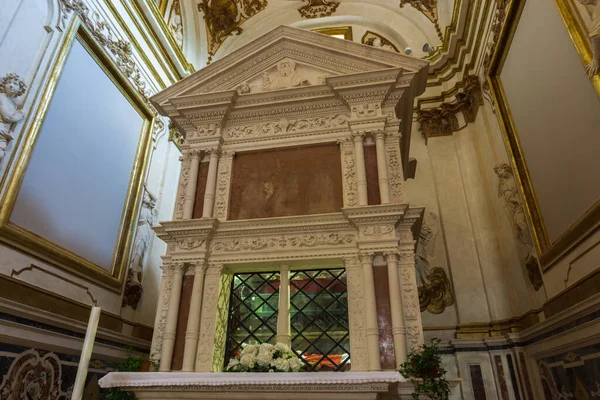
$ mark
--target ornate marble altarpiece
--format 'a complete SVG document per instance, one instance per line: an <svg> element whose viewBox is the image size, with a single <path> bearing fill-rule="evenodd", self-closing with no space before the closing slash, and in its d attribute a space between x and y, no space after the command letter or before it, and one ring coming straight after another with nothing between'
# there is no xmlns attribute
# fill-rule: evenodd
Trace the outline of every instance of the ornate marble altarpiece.
<svg viewBox="0 0 600 400"><path fill-rule="evenodd" d="M185 138L182 147L182 170L173 221L165 221L155 228L157 235L168 245L151 356L161 372L170 371L183 274L194 274L182 371L217 372L223 364L223 347L227 318L223 316L231 274L242 271L255 271L287 264L290 268L345 267L348 273L349 324L353 371L379 371L379 349L372 270L373 256L384 255L388 264L397 363L401 362L409 349L424 342L414 265L415 237L421 224L423 209L410 207L404 203L404 171L407 167L413 98L424 91L427 75L427 62L395 53L288 27L279 27L257 40L221 59L153 97L152 102L160 113L169 117ZM232 169L237 153L338 142L342 177L343 206L339 211L324 214L243 220L228 220L230 198L240 194L231 192ZM382 205L367 205L363 144L376 142L378 179ZM202 219L192 219L200 162L209 163L204 196Z"/></svg>

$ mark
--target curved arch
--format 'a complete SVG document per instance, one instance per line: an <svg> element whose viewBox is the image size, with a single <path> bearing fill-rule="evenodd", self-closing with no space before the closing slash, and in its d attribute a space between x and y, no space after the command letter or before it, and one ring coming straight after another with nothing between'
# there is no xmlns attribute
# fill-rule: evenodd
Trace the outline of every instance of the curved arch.
<svg viewBox="0 0 600 400"><path fill-rule="evenodd" d="M244 32L239 36L229 37L221 47L213 59L218 59L226 55L268 32L279 25L286 25L309 29L316 29L336 25L349 25L366 28L373 31L379 32L403 48L408 46L416 50L416 57L426 55L420 51L424 43L435 43L439 42L432 23L423 15L416 10L406 7L402 9L389 3L375 0L373 4L366 4L354 1L341 2L335 16L309 20L303 19L298 12L296 3L274 3L242 25Z"/></svg>

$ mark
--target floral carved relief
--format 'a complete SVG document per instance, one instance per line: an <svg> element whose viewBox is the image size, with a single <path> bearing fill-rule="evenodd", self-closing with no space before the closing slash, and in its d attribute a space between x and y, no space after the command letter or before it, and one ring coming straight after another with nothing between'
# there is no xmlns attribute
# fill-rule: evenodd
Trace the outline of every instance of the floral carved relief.
<svg viewBox="0 0 600 400"><path fill-rule="evenodd" d="M386 143L386 151L388 166L391 197L393 203L401 204L404 200L404 180L402 168L400 160L401 159L399 141L397 140L389 140L388 138L389 143Z"/></svg>
<svg viewBox="0 0 600 400"><path fill-rule="evenodd" d="M229 36L242 34L242 30L241 25L247 20L265 9L268 3L267 0L201 0L198 4L198 9L202 12L206 27L208 46L209 62L223 43Z"/></svg>
<svg viewBox="0 0 600 400"><path fill-rule="evenodd" d="M27 350L14 360L9 369L8 373L4 377L0 389L0 400L27 399L38 399L57 400L62 398L66 394L61 391L61 381L62 370L59 359L55 354L51 353L41 356L36 350Z"/></svg>
<svg viewBox="0 0 600 400"><path fill-rule="evenodd" d="M181 7L180 0L174 0L171 10L168 23L171 33L177 45L181 48L183 47L183 34L184 36L183 28Z"/></svg>
<svg viewBox="0 0 600 400"><path fill-rule="evenodd" d="M351 340L350 342L353 359L353 368L356 370L366 370L367 351L365 319L366 319L364 307L365 301L363 288L362 284L363 280L362 271L357 259L346 259L346 265L348 288L348 306Z"/></svg>
<svg viewBox="0 0 600 400"><path fill-rule="evenodd" d="M13 138L14 123L15 124L24 119L25 115L22 110L22 106L18 103L17 99L25 93L27 87L23 80L16 73L9 73L0 79L0 162L4 159L8 145Z"/></svg>
<svg viewBox="0 0 600 400"><path fill-rule="evenodd" d="M211 265L207 271L205 279L204 294L202 310L202 316L199 340L200 345L198 349L196 364L196 371L201 372L211 372L213 361L213 352L215 340L215 326L217 315L219 296L219 287L221 276L221 265Z"/></svg>
<svg viewBox="0 0 600 400"><path fill-rule="evenodd" d="M220 220L226 220L228 215L229 194L231 182L231 176L234 153L232 152L224 152L220 158L219 163L217 176L216 199L214 210L214 217Z"/></svg>
<svg viewBox="0 0 600 400"><path fill-rule="evenodd" d="M308 248L326 246L346 245L353 243L356 239L356 235L350 234L331 233L327 234L309 234L294 236L279 236L266 238L244 239L215 240L212 245L213 251L222 252L256 251L268 249L273 250L281 250L299 248Z"/></svg>
<svg viewBox="0 0 600 400"><path fill-rule="evenodd" d="M357 183L355 162L354 149L353 144L351 140L345 140L341 142L342 164L344 199L344 203L346 207L353 207L357 205Z"/></svg>
<svg viewBox="0 0 600 400"><path fill-rule="evenodd" d="M164 271L162 279L161 289L154 332L150 357L154 366L157 369L160 363L164 333L166 326L166 321L169 305L169 301L172 288L173 277L169 268L164 266Z"/></svg>
<svg viewBox="0 0 600 400"><path fill-rule="evenodd" d="M225 137L231 139L240 139L271 136L276 134L293 133L312 130L341 128L346 126L350 115L342 114L321 117L305 118L292 121L283 118L277 122L269 122L245 126L230 127L225 132Z"/></svg>
<svg viewBox="0 0 600 400"><path fill-rule="evenodd" d="M410 349L417 347L423 343L423 334L421 316L419 310L418 289L415 275L414 260L414 253L410 250L401 250L399 256L399 265L401 281L401 291L403 311L405 316L408 342Z"/></svg>
<svg viewBox="0 0 600 400"><path fill-rule="evenodd" d="M183 213L185 201L185 195L189 177L190 171L190 167L191 159L188 157L183 157L182 161L181 170L175 208L175 220L179 220L183 218Z"/></svg>

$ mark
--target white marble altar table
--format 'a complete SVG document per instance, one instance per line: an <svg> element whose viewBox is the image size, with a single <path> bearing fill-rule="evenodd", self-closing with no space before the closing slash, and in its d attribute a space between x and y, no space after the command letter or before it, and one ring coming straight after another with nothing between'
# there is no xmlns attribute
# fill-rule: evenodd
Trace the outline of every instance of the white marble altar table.
<svg viewBox="0 0 600 400"><path fill-rule="evenodd" d="M184 373L176 372L154 373L140 373L112 372L99 381L100 386L104 388L119 387L126 390L135 392L139 399L196 399L211 400L215 399L248 400L353 400L398 399L398 385L406 380L397 372L352 372L336 373L330 372L308 373Z"/></svg>

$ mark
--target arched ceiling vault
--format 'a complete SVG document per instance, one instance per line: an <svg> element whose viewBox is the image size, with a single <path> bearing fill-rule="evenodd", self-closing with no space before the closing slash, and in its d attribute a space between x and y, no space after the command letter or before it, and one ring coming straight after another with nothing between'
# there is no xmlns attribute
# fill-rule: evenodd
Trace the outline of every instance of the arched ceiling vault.
<svg viewBox="0 0 600 400"><path fill-rule="evenodd" d="M449 26L456 22L460 3L470 0L370 0L366 1L352 0L168 0L170 5L179 2L182 14L184 40L182 46L187 57L197 68L201 68L211 61L222 57L280 25L286 25L311 30L335 27L351 27L354 42L366 41L365 36L369 31L372 40L375 36L382 38L376 44L389 42L389 49L395 48L404 53L407 47L412 49L412 56L423 58L430 55L422 50L425 44L440 49L448 40L444 38Z"/></svg>

